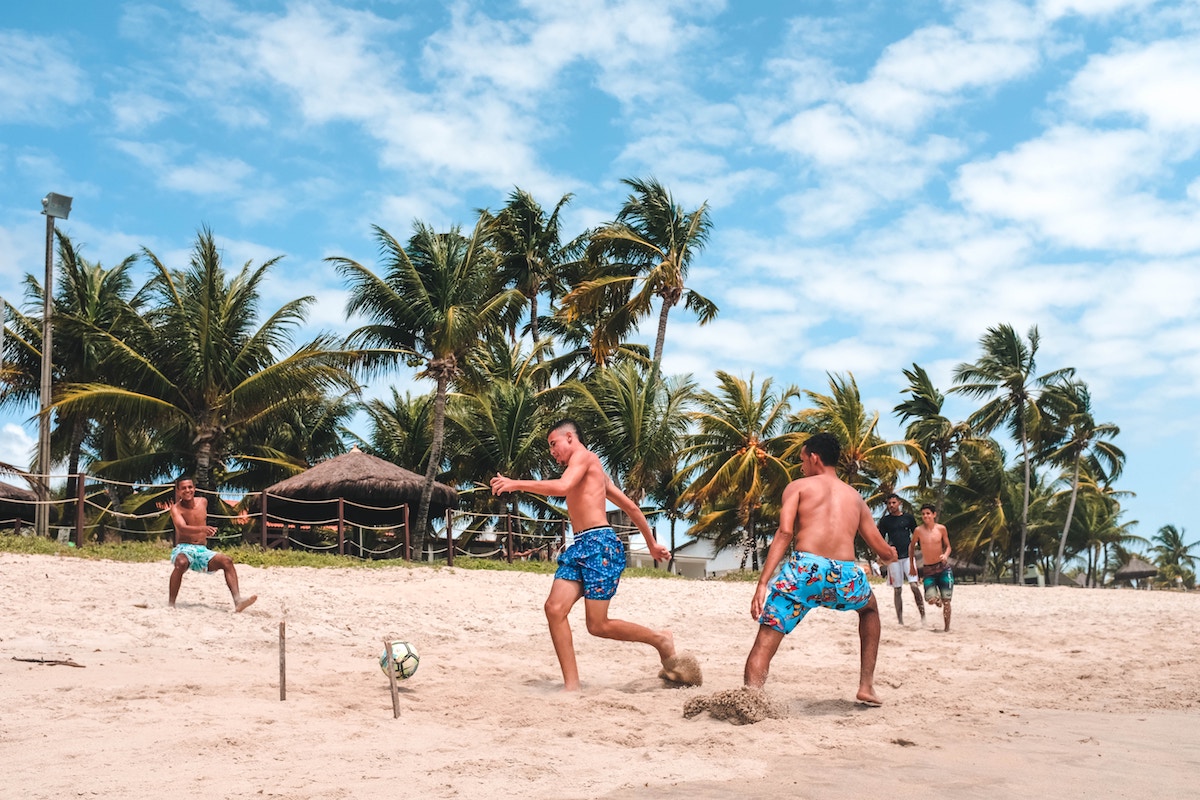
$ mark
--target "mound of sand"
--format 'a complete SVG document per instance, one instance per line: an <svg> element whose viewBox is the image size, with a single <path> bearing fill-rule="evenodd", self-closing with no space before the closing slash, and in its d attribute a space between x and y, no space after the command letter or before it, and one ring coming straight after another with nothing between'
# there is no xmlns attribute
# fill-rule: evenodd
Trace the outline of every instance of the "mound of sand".
<svg viewBox="0 0 1200 800"><path fill-rule="evenodd" d="M715 719L728 721L736 725L753 724L768 719L778 719L785 716L782 709L772 701L764 690L747 687L723 690L709 695L691 698L684 705L683 716L690 719L706 711Z"/></svg>

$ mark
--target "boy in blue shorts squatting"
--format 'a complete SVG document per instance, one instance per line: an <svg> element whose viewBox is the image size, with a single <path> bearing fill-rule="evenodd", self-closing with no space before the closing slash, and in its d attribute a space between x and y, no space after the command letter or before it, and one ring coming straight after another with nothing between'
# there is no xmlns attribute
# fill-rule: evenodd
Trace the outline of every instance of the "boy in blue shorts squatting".
<svg viewBox="0 0 1200 800"><path fill-rule="evenodd" d="M595 636L650 645L656 649L663 666L660 676L673 682L699 685L702 679L694 658L686 654L677 655L671 631L653 631L641 625L608 617L609 604L616 592L626 561L624 546L607 521L606 504L609 500L634 521L655 561L669 560L670 553L655 537L641 509L616 486L605 472L598 456L583 445L576 422L563 419L552 426L547 437L552 458L566 468L559 478L547 480L517 480L498 475L489 482L495 496L519 490L554 497L565 496L575 542L557 558L559 566L544 608L553 644L561 668L565 691L580 690L580 681L568 615L580 597L584 599L587 631Z"/></svg>
<svg viewBox="0 0 1200 800"><path fill-rule="evenodd" d="M791 482L784 490L779 528L770 546L751 605L751 614L760 626L744 669L744 685L760 690L765 684L771 661L783 639L813 607L855 611L859 614L860 674L857 700L864 705L882 705L872 685L880 635L879 611L864 570L855 564L854 537L859 533L884 564L897 560L896 550L884 541L860 493L838 478L835 469L840 457L840 444L832 434L820 433L811 436L801 450L801 463L805 477Z"/></svg>
<svg viewBox="0 0 1200 800"><path fill-rule="evenodd" d="M175 483L174 501L167 504L175 531L176 545L169 556L174 566L169 581L169 606L174 608L184 573L191 571L210 574L218 570L223 572L234 603L234 612L242 612L257 600L257 594L242 598L234 562L226 555L207 548L207 537L215 534L216 528L207 524L207 499L197 495L194 481L189 477L179 477Z"/></svg>

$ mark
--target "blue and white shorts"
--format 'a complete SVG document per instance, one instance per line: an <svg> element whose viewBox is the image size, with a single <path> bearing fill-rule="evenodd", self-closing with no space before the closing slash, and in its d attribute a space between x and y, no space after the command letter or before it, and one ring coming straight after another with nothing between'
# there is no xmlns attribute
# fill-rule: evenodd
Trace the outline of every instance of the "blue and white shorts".
<svg viewBox="0 0 1200 800"><path fill-rule="evenodd" d="M626 565L626 555L623 545L611 527L597 527L576 533L573 544L557 557L558 568L554 578L582 583L585 599L596 600L610 600L616 593L620 576Z"/></svg>

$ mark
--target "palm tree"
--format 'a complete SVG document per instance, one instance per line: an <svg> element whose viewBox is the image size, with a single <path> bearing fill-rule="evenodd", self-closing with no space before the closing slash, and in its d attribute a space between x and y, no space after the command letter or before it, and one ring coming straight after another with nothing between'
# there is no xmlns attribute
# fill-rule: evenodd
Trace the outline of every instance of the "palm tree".
<svg viewBox="0 0 1200 800"><path fill-rule="evenodd" d="M914 461L920 463L925 454L914 440L887 442L877 433L880 416L878 412L866 412L853 374L844 377L830 374L830 395L824 395L808 390L803 392L816 408L798 410L791 420L791 430L804 434L826 431L837 437L843 449L838 466L847 482L862 493L869 503L874 503L893 490L899 473L909 466L898 454L906 454ZM806 436L795 437L785 457L796 460Z"/></svg>
<svg viewBox="0 0 1200 800"><path fill-rule="evenodd" d="M246 430L260 424L301 397L328 390L346 390L354 387L341 352L333 349L329 337L319 337L281 358L279 352L290 343L291 331L305 319L305 309L315 298L302 298L286 303L256 327L260 284L279 258L271 259L254 270L248 261L233 277L227 275L213 235L206 227L199 232L187 270L170 270L149 249L142 253L157 272L145 289L151 302L145 314L132 319L120 336L107 332L101 336L110 350L108 366L110 379L120 383L93 382L68 386L54 407L62 412L104 417L110 425L124 426L134 419L154 432L154 452L129 454L128 458L98 465L112 474L136 473L139 480L163 476L174 468L194 469L197 487L211 491L219 483Z"/></svg>
<svg viewBox="0 0 1200 800"><path fill-rule="evenodd" d="M300 396L276 413L247 428L240 451L230 457L239 468L225 477L229 486L254 491L299 473L316 464L345 452L346 440L355 438L347 426L350 420L362 407L355 397L358 392L352 391L336 396L314 393Z"/></svg>
<svg viewBox="0 0 1200 800"><path fill-rule="evenodd" d="M717 392L702 391L696 397L698 409L690 414L695 428L680 456L683 467L676 479L684 488L680 502L695 509L697 520L691 531L694 536L709 535L715 539L714 546L719 550L732 543L730 537L742 530L754 556L754 566L757 570L758 526L768 514L769 498L778 497L791 477L789 464L781 455L788 443L785 427L791 400L799 393L792 386L776 394L769 378L756 388L753 375L747 381L719 370L716 375L720 385Z"/></svg>
<svg viewBox="0 0 1200 800"><path fill-rule="evenodd" d="M59 386L74 383L91 383L103 380L110 349L107 344L107 335L119 335L138 313L139 300L131 300L132 283L129 271L137 259L131 255L110 270L97 263L89 263L81 257L67 235L56 230L59 260L59 293L55 301L54 362ZM92 432L94 420L81 413L69 414L60 414L52 441L52 451L57 461L65 454L68 464L67 497L75 497L82 450L85 440Z"/></svg>
<svg viewBox="0 0 1200 800"><path fill-rule="evenodd" d="M912 370L902 370L909 383L902 392L911 396L896 406L893 411L908 425L905 431L905 437L919 446L927 458L917 460L919 468L918 486L923 489L931 486L934 464L939 468L935 492L935 505L942 510L944 506L950 456L959 443L970 436L970 427L964 422L953 423L942 414L945 396L934 386L925 369L914 363Z"/></svg>
<svg viewBox="0 0 1200 800"><path fill-rule="evenodd" d="M575 260L581 245L580 238L564 244L561 237L560 214L573 196L565 194L548 215L527 191L517 188L509 196L507 204L495 217L485 215L497 255L499 276L504 285L516 288L529 304L529 328L534 349L534 357L539 363L543 356L540 346L539 313L539 297L546 291L552 301L563 292L563 264Z"/></svg>
<svg viewBox="0 0 1200 800"><path fill-rule="evenodd" d="M547 360L547 376L552 376L563 382L575 380L587 381L596 371L625 361L647 366L651 363L649 347L641 344L625 341L612 346L601 344L602 332L606 323L605 315L602 309L596 309L587 317L575 315L568 319L567 314L559 314L543 319L542 328L562 349Z"/></svg>
<svg viewBox="0 0 1200 800"><path fill-rule="evenodd" d="M706 245L711 226L706 202L692 212L684 212L665 187L652 178L622 180L633 190L614 221L592 232L586 259L595 271L595 276L577 285L563 300L570 316L585 316L599 308L609 309L597 331L597 349L602 354L609 352L651 311L654 297L661 299L653 360L656 364L661 362L669 311L682 300L687 308L695 312L701 325L714 319L719 310L713 302L684 285L694 256ZM637 291L633 291L634 283L641 283Z"/></svg>
<svg viewBox="0 0 1200 800"><path fill-rule="evenodd" d="M1074 368L1063 368L1039 377L1033 378L1040 339L1036 326L1030 328L1026 343L1009 324L988 329L979 342L983 353L975 362L959 364L955 370L955 386L950 390L978 398L991 398L967 419L973 430L986 434L1006 424L1021 447L1024 470L1024 488L1020 529L1020 549L1018 553L1017 583L1023 582L1028 528L1031 481L1030 436L1039 427L1041 410L1037 403L1040 389L1057 380L1072 377Z"/></svg>
<svg viewBox="0 0 1200 800"><path fill-rule="evenodd" d="M647 371L632 363L623 363L597 371L587 382L576 382L566 387L574 400L573 405L591 435L594 448L620 483L624 492L637 503L641 504L652 487L657 486L676 459L684 435L689 425L687 407L694 395L695 385L689 375L663 379L654 365Z"/></svg>
<svg viewBox="0 0 1200 800"><path fill-rule="evenodd" d="M347 313L364 315L369 322L349 334L348 344L360 348L361 364L368 372L393 367L401 362L420 369L416 376L436 381L431 449L416 518L421 529L418 541L423 549L434 482L442 467L447 395L453 380L461 373L462 363L472 357L491 328L510 329L520 312L522 299L517 290L501 288L496 278L496 253L490 248L489 233L485 218L481 217L469 237L456 226L446 233L438 233L420 221L414 223L414 233L405 248L383 229L375 225L384 272L382 277L347 257L328 258L351 285Z"/></svg>
<svg viewBox="0 0 1200 800"><path fill-rule="evenodd" d="M1127 562L1131 554L1130 546L1145 546L1145 539L1132 533L1132 529L1138 524L1137 520L1121 521L1124 513L1117 495L1126 493L1109 490L1095 490L1080 494L1080 510L1078 524L1083 528L1088 555L1088 581L1091 586L1103 585L1106 581L1106 572L1114 572Z"/></svg>
<svg viewBox="0 0 1200 800"><path fill-rule="evenodd" d="M499 498L492 495L488 481L494 475L545 475L555 468L546 446L546 436L551 421L559 415L559 405L553 398L555 390L538 391L530 377L537 370L518 367L515 380L496 379L469 392L453 395L447 407L447 445L452 479L460 487L459 496L470 504L471 509L489 519L504 511L522 518L522 505L540 520L553 520L550 525L519 523L515 533L522 538L517 549L524 549L530 545L527 537L536 536L540 543L561 533L566 512L548 498L532 493L510 493ZM535 359L531 354L517 359L525 368L534 365Z"/></svg>
<svg viewBox="0 0 1200 800"><path fill-rule="evenodd" d="M1177 528L1170 523L1161 527L1153 538L1156 543L1151 549L1155 556L1155 563L1160 569L1160 578L1168 584L1178 576L1189 589L1195 588L1197 562L1200 561L1200 552L1192 552L1200 547L1200 541L1189 545L1184 543L1185 529Z"/></svg>
<svg viewBox="0 0 1200 800"><path fill-rule="evenodd" d="M953 548L958 558L967 561L975 561L979 555L1002 554L1009 550L1011 538L1012 504L1008 501L1012 493L1010 474L1006 471L1004 453L996 442L989 438L969 438L963 440L949 458L955 478L948 483L944 510L940 517L942 523L954 533ZM996 575L1001 571L997 564Z"/></svg>
<svg viewBox="0 0 1200 800"><path fill-rule="evenodd" d="M1051 443L1042 455L1045 460L1071 470L1071 495L1058 546L1052 585L1058 586L1062 572L1064 553L1073 518L1080 485L1081 468L1086 465L1094 480L1101 480L1107 483L1117 478L1121 473L1125 458L1123 451L1107 440L1119 435L1119 427L1110 423L1097 423L1092 415L1090 391L1084 382L1077 380L1063 380L1049 386L1043 396L1046 407L1049 411L1047 427L1051 429L1048 439Z"/></svg>

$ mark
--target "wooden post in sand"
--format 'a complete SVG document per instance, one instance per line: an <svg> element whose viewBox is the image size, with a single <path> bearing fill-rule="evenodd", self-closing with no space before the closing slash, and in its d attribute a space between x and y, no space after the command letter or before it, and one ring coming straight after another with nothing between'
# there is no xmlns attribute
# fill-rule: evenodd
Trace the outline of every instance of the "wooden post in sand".
<svg viewBox="0 0 1200 800"><path fill-rule="evenodd" d="M286 622L282 620L279 624L279 677L280 701L286 700L286 672L285 649L285 630Z"/></svg>
<svg viewBox="0 0 1200 800"><path fill-rule="evenodd" d="M393 709L393 717L398 718L400 714L399 708L397 683L394 669L395 663L390 639L386 637L383 639L387 661L387 667L386 672L388 676Z"/></svg>

